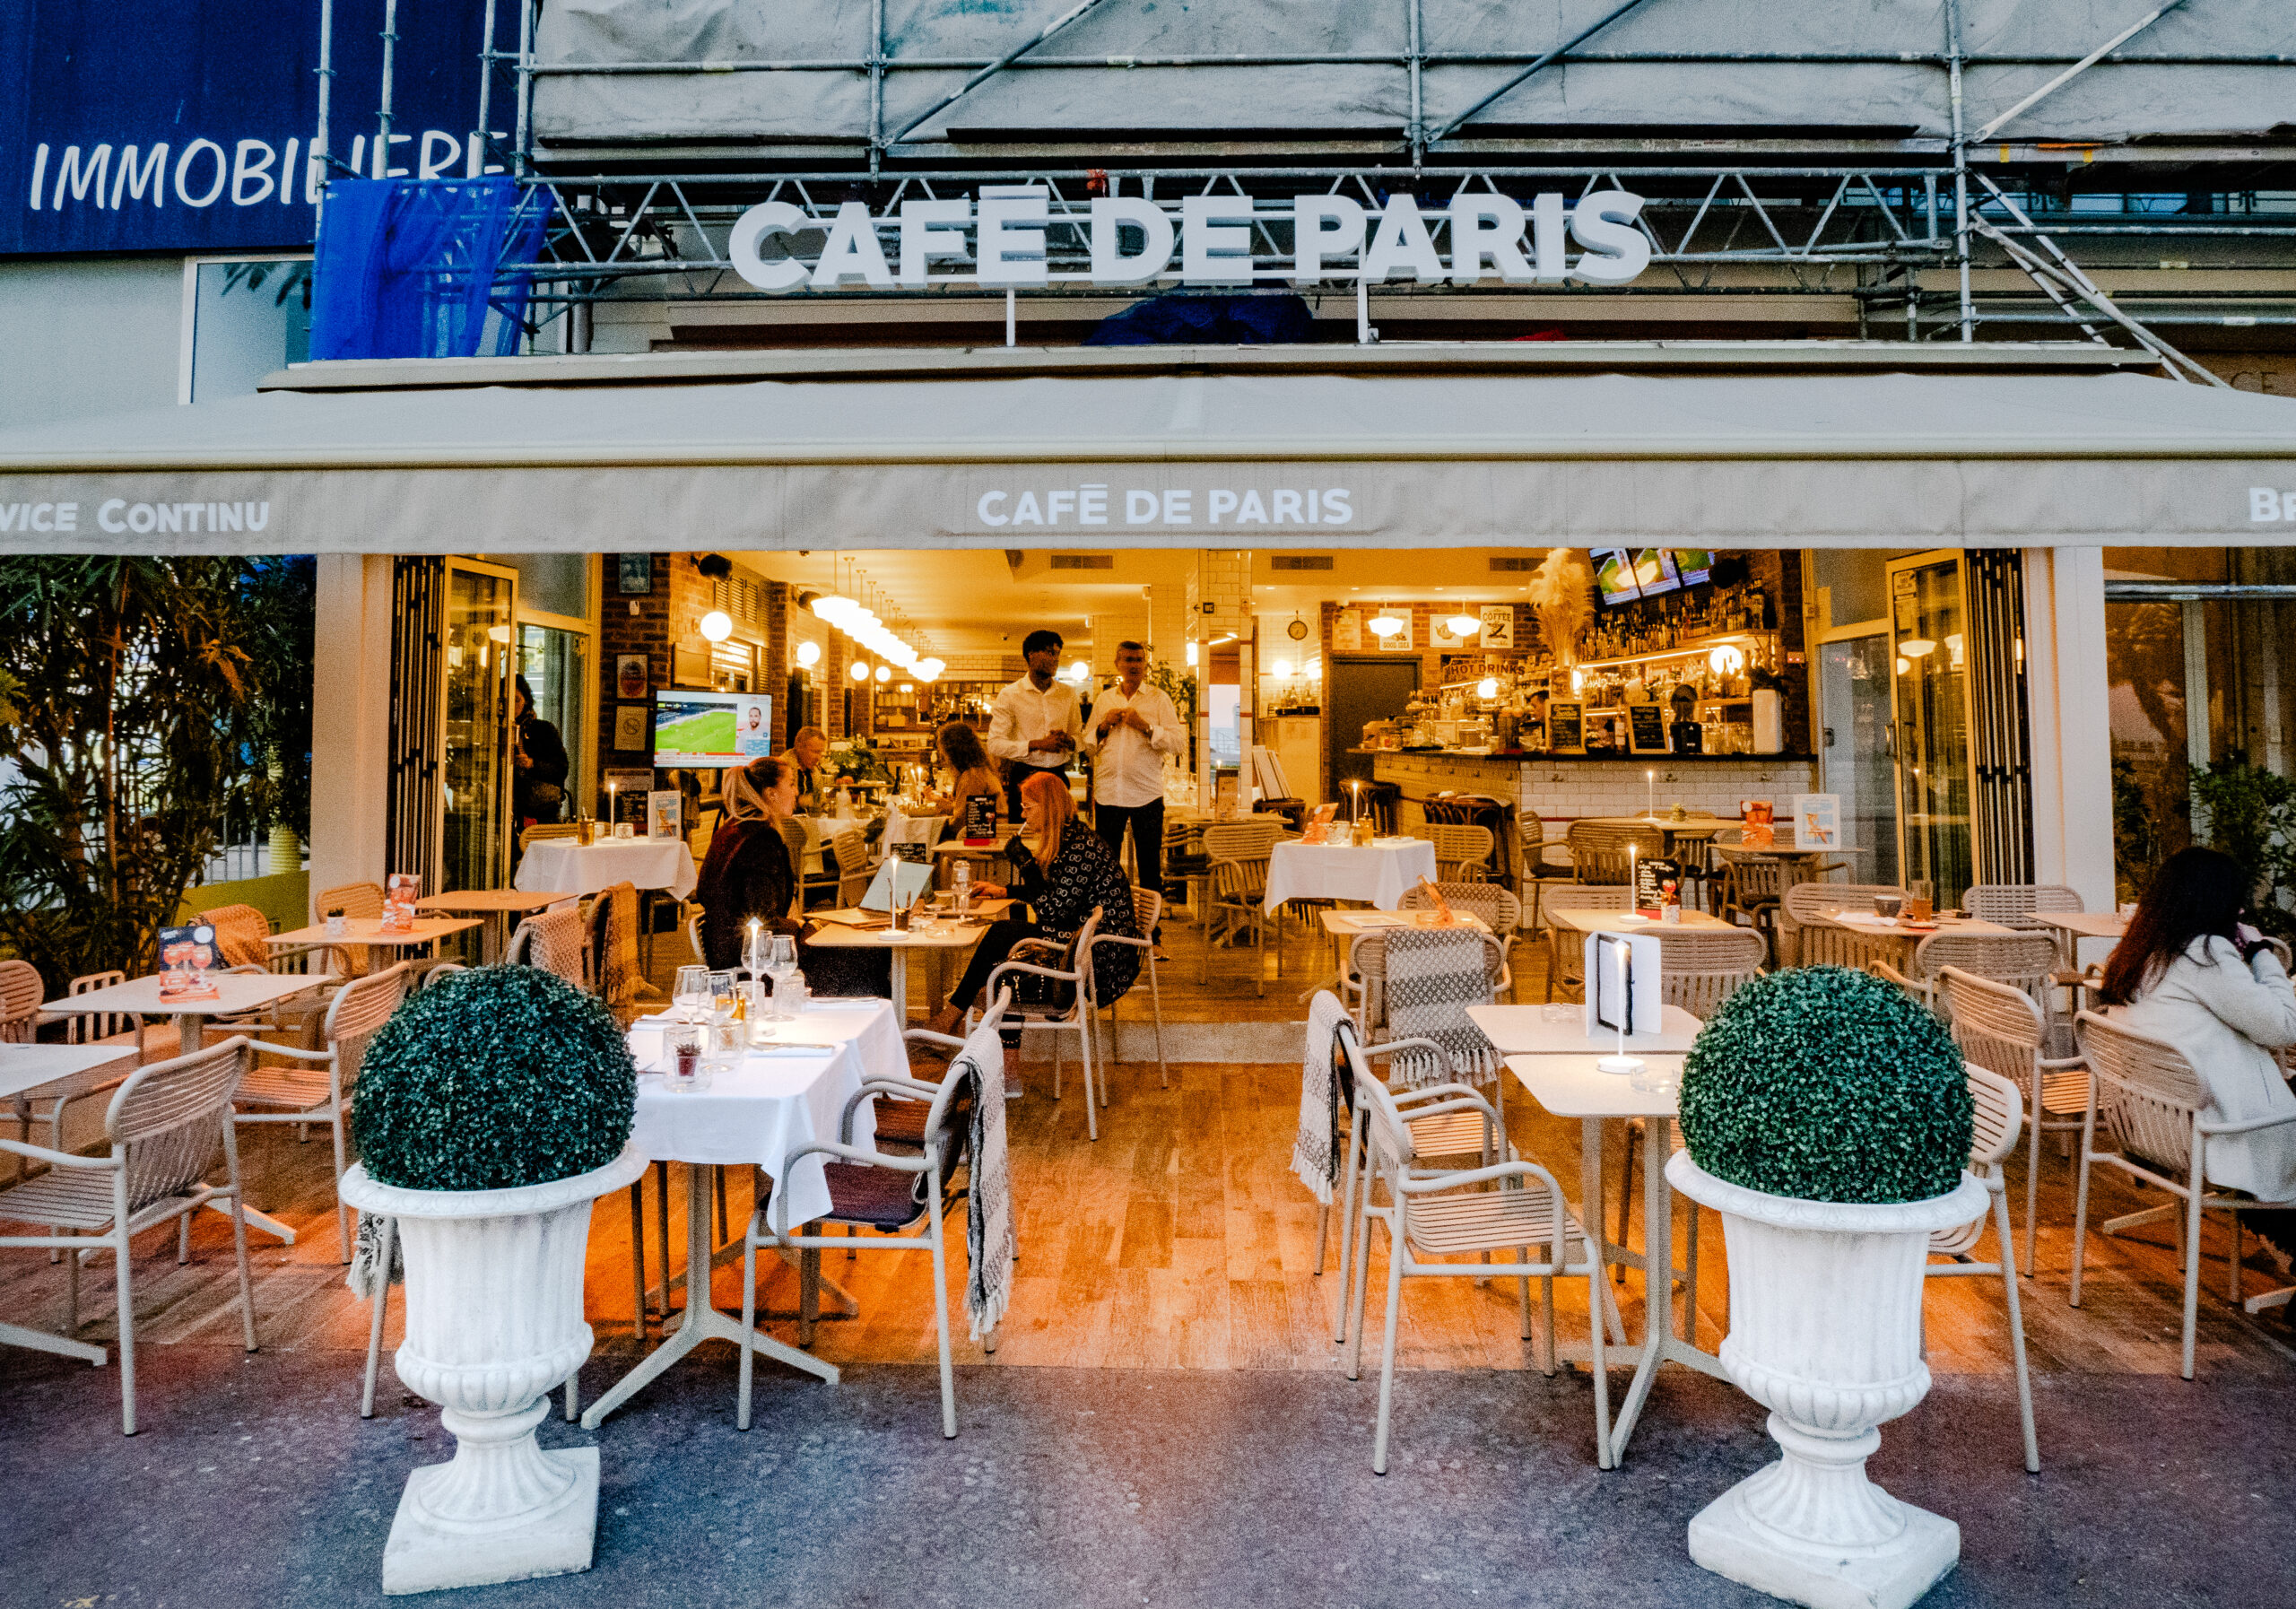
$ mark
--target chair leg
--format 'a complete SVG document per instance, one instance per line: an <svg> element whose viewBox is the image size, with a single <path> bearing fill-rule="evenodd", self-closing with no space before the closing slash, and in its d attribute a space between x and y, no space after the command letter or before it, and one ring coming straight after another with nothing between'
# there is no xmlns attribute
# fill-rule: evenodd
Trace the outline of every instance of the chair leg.
<svg viewBox="0 0 2296 1609"><path fill-rule="evenodd" d="M666 1333L669 1310L669 1291L670 1282L668 1162L656 1161L657 1263L663 1278L662 1321ZM709 1273L706 1268L699 1273L706 1298ZM687 1276L689 1284L688 1300L691 1299L691 1283L698 1274L690 1269Z"/></svg>
<svg viewBox="0 0 2296 1609"><path fill-rule="evenodd" d="M820 1272L819 1248L808 1247L801 1251L800 1265L799 1345L809 1349L814 1344L818 1310ZM809 1236L818 1235L820 1225L809 1225L806 1231Z"/></svg>
<svg viewBox="0 0 2296 1609"><path fill-rule="evenodd" d="M1367 1154L1361 1172L1361 1200L1357 1213L1357 1244L1355 1248L1354 1286L1348 1333L1346 1375L1351 1380L1359 1379L1363 1326L1366 1312L1370 1231L1369 1204L1375 1171ZM1389 1226L1390 1252L1393 1256L1393 1227Z"/></svg>
<svg viewBox="0 0 2296 1609"><path fill-rule="evenodd" d="M2243 1236L2239 1213L2235 1210L2227 1214L2230 1221L2230 1248L2227 1263L2227 1300L2237 1307L2241 1300L2242 1287L2240 1274L2243 1244Z"/></svg>
<svg viewBox="0 0 2296 1609"><path fill-rule="evenodd" d="M751 1344L755 1318L756 1295L756 1249L751 1231L745 1231L744 1237L743 1278L744 1296L737 1392L736 1429L744 1431L750 1429L754 1351Z"/></svg>
<svg viewBox="0 0 2296 1609"><path fill-rule="evenodd" d="M1088 1126L1088 1139L1097 1142L1097 1109L1105 1104L1104 1086L1096 1092L1095 1083L1096 1076L1105 1080L1105 1070L1099 1067L1096 1051L1094 1027L1091 1013L1085 1010L1079 1016L1079 1057Z"/></svg>
<svg viewBox="0 0 2296 1609"><path fill-rule="evenodd" d="M190 1213L184 1213L178 1217L177 1261L178 1266L187 1265L189 1259L189 1242Z"/></svg>
<svg viewBox="0 0 2296 1609"><path fill-rule="evenodd" d="M375 1292L370 1300L370 1333L365 1365L361 1412L361 1418L371 1418L390 1286L389 1273L394 1255L396 1233L396 1220L387 1216L381 1220L380 1248Z"/></svg>
<svg viewBox="0 0 2296 1609"><path fill-rule="evenodd" d="M1387 1470L1387 1452L1390 1428L1394 1376L1398 1335L1400 1301L1405 1255L1397 1225L1388 1226L1389 1261L1387 1309L1384 1318L1383 1357L1372 1465L1376 1474L1384 1474ZM1396 1211L1400 1217L1401 1207L1398 1202Z"/></svg>
<svg viewBox="0 0 2296 1609"><path fill-rule="evenodd" d="M728 1233L728 1215L726 1186L724 1168L713 1166L717 1236L718 1240L722 1241Z"/></svg>
<svg viewBox="0 0 2296 1609"><path fill-rule="evenodd" d="M2005 1290L2006 1316L2017 1383L2026 1469L2029 1473L2039 1474L2039 1462L2013 1246L2013 1236L2005 1190L1995 1193L1996 1233L2000 1244L2000 1261Z"/></svg>
<svg viewBox="0 0 2296 1609"><path fill-rule="evenodd" d="M927 1175L927 1187L932 1192L932 1259L936 1333L943 1415L943 1432L945 1439L954 1439L957 1434L948 1298L944 1262L944 1233L940 1207L940 1180Z"/></svg>
<svg viewBox="0 0 2296 1609"><path fill-rule="evenodd" d="M2032 1277L2036 1257L2038 1218L2038 1181L2040 1161L2043 1116L2039 1075L2037 1068L2032 1078L2031 1100L2028 1109L2031 1115L2026 1209L2026 1254L2023 1264L2023 1274L2029 1279Z"/></svg>
<svg viewBox="0 0 2296 1609"><path fill-rule="evenodd" d="M1169 1072L1162 1034L1160 981L1157 967L1152 951L1148 969L1150 979L1154 1027L1154 1037L1160 1073L1160 1087L1170 1089Z"/></svg>
<svg viewBox="0 0 2296 1609"><path fill-rule="evenodd" d="M248 1258L244 1200L239 1191L235 1187L232 1193L232 1216L235 1258L242 1308L245 1350L252 1353L258 1349L256 1329L250 1265Z"/></svg>
<svg viewBox="0 0 2296 1609"><path fill-rule="evenodd" d="M2085 1249L2086 1213L2090 1174L2090 1154L2093 1135L2092 1119L2084 1119L2076 1178L2076 1206L2069 1296L2069 1305L2076 1309L2080 1306L2083 1269Z"/></svg>
<svg viewBox="0 0 2296 1609"><path fill-rule="evenodd" d="M2191 1173L2192 1195L2185 1205L2183 1246L2185 1256L2181 1378L2190 1381L2194 1377L2199 1286L2203 1274L2200 1241L2203 1213L2197 1203L2205 1186L2197 1167Z"/></svg>
<svg viewBox="0 0 2296 1609"><path fill-rule="evenodd" d="M1551 1379L1557 1370L1553 1280L1551 1275L1541 1279L1542 1297L1542 1326L1544 1337L1542 1366L1543 1374Z"/></svg>
<svg viewBox="0 0 2296 1609"><path fill-rule="evenodd" d="M1356 1162L1361 1118L1353 1117L1343 1161L1343 1175L1333 1200L1340 1217L1340 1262L1334 1343L1344 1345L1350 1335L1351 1297L1354 1259L1359 1250L1355 1233L1359 1222L1355 1214Z"/></svg>
<svg viewBox="0 0 2296 1609"><path fill-rule="evenodd" d="M116 1293L118 1340L121 1371L123 1433L131 1436L136 1432L135 1390L135 1341L134 1333L130 1238L124 1221L117 1223L110 1239L116 1264ZM69 1259L76 1270L78 1258L75 1253Z"/></svg>
<svg viewBox="0 0 2296 1609"><path fill-rule="evenodd" d="M1317 1233L1311 1274L1319 1277L1323 1271L1326 1248L1329 1227L1330 1207L1328 1202L1318 1205L1317 1220Z"/></svg>
<svg viewBox="0 0 2296 1609"><path fill-rule="evenodd" d="M1638 1148L1635 1137L1635 1123L1631 1119L1625 1126L1621 1193L1618 1209L1618 1231L1615 1243L1623 1248L1628 1242ZM1613 1268L1613 1280L1623 1284L1626 1271L1625 1265L1620 1264ZM1649 1248L1646 1246L1646 1274L1657 1266L1650 1260ZM1654 1294L1657 1287L1646 1282L1648 1290ZM1599 1222L1600 1204L1596 1204L1595 1211Z"/></svg>
<svg viewBox="0 0 2296 1609"><path fill-rule="evenodd" d="M1528 1342L1533 1336L1530 1300L1530 1277L1526 1275L1519 1278L1520 1339ZM1530 1260L1528 1247L1519 1247L1515 1249L1518 1261L1527 1264Z"/></svg>
<svg viewBox="0 0 2296 1609"><path fill-rule="evenodd" d="M645 1270L645 1253L642 1218L643 1177L631 1184L629 1190L633 1287L633 1329L636 1339L642 1345L648 1335L647 1290Z"/></svg>
<svg viewBox="0 0 2296 1609"><path fill-rule="evenodd" d="M352 1255L352 1237L348 1223L349 1210L343 1197L341 1185L347 1165L344 1117L339 1101L329 1115L333 1146L341 1264L349 1265Z"/></svg>
<svg viewBox="0 0 2296 1609"><path fill-rule="evenodd" d="M1600 1309L1610 1301L1607 1285L1603 1278L1600 1253L1594 1251L1594 1265L1589 1273L1590 1318L1590 1368L1595 1391L1596 1433L1598 1469L1615 1468L1616 1459L1610 1439L1611 1421L1605 1331Z"/></svg>

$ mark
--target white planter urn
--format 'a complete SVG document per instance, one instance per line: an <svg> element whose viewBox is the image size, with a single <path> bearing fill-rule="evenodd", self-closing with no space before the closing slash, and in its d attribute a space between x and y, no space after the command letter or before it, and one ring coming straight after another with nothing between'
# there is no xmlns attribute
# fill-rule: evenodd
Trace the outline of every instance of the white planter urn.
<svg viewBox="0 0 2296 1609"><path fill-rule="evenodd" d="M552 1391L589 1356L594 1336L583 1316L584 1263L593 1201L642 1177L647 1159L631 1147L605 1167L544 1185L490 1191L431 1191L384 1186L354 1165L341 1180L344 1198L360 1211L395 1217L405 1263L405 1339L393 1358L396 1374L409 1388L442 1407L441 1422L457 1439L452 1461L414 1470L402 1495L383 1557L383 1591L394 1595L497 1583L587 1570L592 1561L599 1476L596 1448L544 1451L535 1437Z"/></svg>
<svg viewBox="0 0 2296 1609"><path fill-rule="evenodd" d="M1767 1427L1784 1456L1723 1494L1690 1522L1691 1557L1703 1568L1777 1596L1823 1609L1907 1609L1959 1561L1960 1534L1956 1523L1892 1498L1866 1477L1865 1463L1881 1444L1877 1427L1912 1410L1932 1384L1921 1351L1924 1269L1930 1234L1979 1218L1988 1207L1984 1186L1966 1172L1954 1190L1924 1201L1882 1205L1826 1203L1769 1195L1708 1174L1684 1151L1672 1157L1666 1174L1674 1188L1723 1217L1730 1285L1730 1327L1718 1353L1730 1379L1770 1411Z"/></svg>

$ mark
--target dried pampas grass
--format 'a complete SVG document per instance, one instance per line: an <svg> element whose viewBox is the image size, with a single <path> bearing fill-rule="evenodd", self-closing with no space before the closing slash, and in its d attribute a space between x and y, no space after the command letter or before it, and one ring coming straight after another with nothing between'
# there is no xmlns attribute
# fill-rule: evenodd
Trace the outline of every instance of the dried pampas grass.
<svg viewBox="0 0 2296 1609"><path fill-rule="evenodd" d="M1576 663L1578 639L1592 619L1593 571L1578 550L1554 547L1533 576L1528 588L1530 605L1544 642L1558 665L1567 667Z"/></svg>

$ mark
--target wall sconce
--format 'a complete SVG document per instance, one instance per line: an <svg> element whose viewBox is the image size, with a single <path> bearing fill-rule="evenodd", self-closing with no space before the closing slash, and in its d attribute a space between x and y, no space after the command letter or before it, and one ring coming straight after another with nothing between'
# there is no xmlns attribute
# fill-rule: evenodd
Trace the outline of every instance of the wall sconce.
<svg viewBox="0 0 2296 1609"><path fill-rule="evenodd" d="M796 652L796 663L803 668L810 669L818 664L822 656L822 650L819 644L810 641L802 641L797 646Z"/></svg>
<svg viewBox="0 0 2296 1609"><path fill-rule="evenodd" d="M732 634L733 623L728 614L720 610L711 610L701 616L698 623L699 633L707 640L714 644L725 641Z"/></svg>

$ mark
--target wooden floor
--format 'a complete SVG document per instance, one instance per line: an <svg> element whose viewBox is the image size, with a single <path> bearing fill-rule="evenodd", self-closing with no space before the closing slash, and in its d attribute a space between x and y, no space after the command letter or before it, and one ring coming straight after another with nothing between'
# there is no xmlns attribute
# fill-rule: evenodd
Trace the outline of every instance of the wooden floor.
<svg viewBox="0 0 2296 1609"><path fill-rule="evenodd" d="M1082 1100L1073 1082L1059 1102L1032 1067L1025 1098L1008 1107L1022 1262L996 1361L1004 1364L1204 1369L1332 1369L1335 1277L1313 1274L1317 1210L1288 1166L1299 1100L1296 1068L1196 1063L1173 1066L1171 1088L1160 1088L1153 1066L1120 1069L1097 1144L1086 1141ZM2092 1236L2083 1309L2066 1305L2071 1207L2067 1164L2045 1157L2039 1276L2023 1283L2027 1332L2036 1373L2177 1371L2179 1282L2166 1225L2123 1239ZM297 1227L292 1248L254 1236L258 1322L265 1347L360 1349L365 1344L368 1309L344 1288L326 1142L278 1126L246 1140L251 1201ZM829 1361L928 1363L935 1357L926 1254L884 1252L827 1258L826 1272L857 1296L857 1314L822 1324L815 1350ZM135 1263L139 1340L229 1344L239 1334L227 1222L212 1213L200 1218L188 1267L175 1265L172 1233L146 1237ZM1413 1369L1518 1369L1534 1365L1510 1289L1459 1281L1419 1281L1405 1291L1401 1363ZM2248 1320L2225 1303L2223 1241L2212 1221L2201 1312L2200 1376L2287 1376L2295 1358L2278 1319ZM2009 1367L1997 1279L1934 1281L1927 1300L1932 1367L1946 1371L2001 1372ZM590 1235L587 1308L604 1352L634 1356L629 1207L624 1195L600 1202ZM56 1328L65 1272L37 1251L0 1255L0 1318ZM1520 1098L1509 1102L1512 1138L1578 1194L1578 1125L1553 1120ZM1700 1344L1714 1346L1726 1294L1719 1225L1709 1215L1699 1307ZM83 1273L83 1339L112 1340L112 1277L105 1258ZM949 1274L960 1361L982 1361L979 1345L962 1338L962 1230L956 1231ZM1585 1344L1586 1300L1565 1283L1558 1291L1560 1343ZM2100 1172L2092 1203L2098 1218L2151 1204ZM739 1304L738 1264L717 1271L712 1295L722 1307ZM1640 1334L1639 1274L1616 1288L1631 1333ZM673 1170L671 1247L683 1256L683 1169ZM785 1309L794 1302L795 1275L778 1268L766 1300ZM2275 1283L2260 1255L2244 1274L2251 1293ZM747 1180L729 1177L734 1212L748 1212ZM1370 1335L1378 1335L1381 1294L1375 1265ZM647 1238L652 1241L654 1191L648 1186Z"/></svg>

